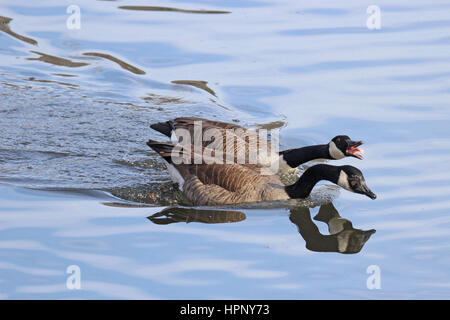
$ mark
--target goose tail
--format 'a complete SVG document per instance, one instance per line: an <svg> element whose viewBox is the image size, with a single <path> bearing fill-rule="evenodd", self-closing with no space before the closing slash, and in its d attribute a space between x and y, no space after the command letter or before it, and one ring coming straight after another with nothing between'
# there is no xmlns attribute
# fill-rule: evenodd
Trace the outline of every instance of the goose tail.
<svg viewBox="0 0 450 320"><path fill-rule="evenodd" d="M167 137L171 137L174 130L174 122L171 120L168 121L151 124L150 127L151 128L167 136Z"/></svg>
<svg viewBox="0 0 450 320"><path fill-rule="evenodd" d="M165 143L156 141L149 139L146 144L152 149L156 152L162 157L169 163L172 163L171 157L172 151L175 146L175 145L169 143Z"/></svg>

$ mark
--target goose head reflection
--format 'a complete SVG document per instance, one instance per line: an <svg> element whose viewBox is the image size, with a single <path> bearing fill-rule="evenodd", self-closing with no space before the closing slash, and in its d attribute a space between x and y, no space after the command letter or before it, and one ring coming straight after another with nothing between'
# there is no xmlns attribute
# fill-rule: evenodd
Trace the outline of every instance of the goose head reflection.
<svg viewBox="0 0 450 320"><path fill-rule="evenodd" d="M306 243L306 248L312 251L321 252L336 252L348 254L356 253L360 252L364 245L377 230L366 230L357 229L353 228L352 222L340 216L338 212L331 202L321 206L319 212L313 219L328 224L329 235L324 235L320 233L318 228L311 218L309 208L305 207L297 207L290 210L290 219L297 227L300 234L304 239Z"/></svg>
<svg viewBox="0 0 450 320"><path fill-rule="evenodd" d="M181 222L189 223L192 222L208 223L212 224L217 223L224 223L239 222L245 220L246 216L243 212L235 211L200 209L177 207L169 207L146 218L156 224L167 224Z"/></svg>

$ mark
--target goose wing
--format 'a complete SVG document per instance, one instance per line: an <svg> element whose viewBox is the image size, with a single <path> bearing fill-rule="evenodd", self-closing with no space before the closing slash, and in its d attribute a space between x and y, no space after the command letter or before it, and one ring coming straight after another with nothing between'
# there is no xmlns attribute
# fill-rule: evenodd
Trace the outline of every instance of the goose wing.
<svg viewBox="0 0 450 320"><path fill-rule="evenodd" d="M278 153L267 140L259 135L257 131L248 129L238 125L224 122L216 121L193 117L181 117L170 121L157 123L150 127L170 137L174 143L180 142L185 145L188 143L210 149L219 150L225 154L230 155L234 163L246 165L256 164L263 167L270 167L279 157Z"/></svg>
<svg viewBox="0 0 450 320"><path fill-rule="evenodd" d="M161 122L150 125L151 128L171 138L173 130L180 129L184 129L188 131L193 137L194 133L194 123L197 121L201 121L204 130L213 128L224 129L232 129L230 130L238 129L242 129L246 130L244 127L234 124L206 119L194 117L180 117L165 122Z"/></svg>

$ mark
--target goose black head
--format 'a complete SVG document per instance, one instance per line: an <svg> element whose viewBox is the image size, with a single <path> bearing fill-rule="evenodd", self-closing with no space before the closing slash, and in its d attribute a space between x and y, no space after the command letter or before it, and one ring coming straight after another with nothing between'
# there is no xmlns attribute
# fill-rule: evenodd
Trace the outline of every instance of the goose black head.
<svg viewBox="0 0 450 320"><path fill-rule="evenodd" d="M330 156L336 160L341 159L347 156L351 156L359 159L363 159L361 153L364 153L364 149L358 147L364 143L361 141L354 141L349 137L345 135L340 135L333 138L328 144Z"/></svg>
<svg viewBox="0 0 450 320"><path fill-rule="evenodd" d="M349 191L365 195L374 200L377 196L370 190L365 181L365 179L361 171L353 166L345 165L346 166L341 166L337 183L340 186Z"/></svg>

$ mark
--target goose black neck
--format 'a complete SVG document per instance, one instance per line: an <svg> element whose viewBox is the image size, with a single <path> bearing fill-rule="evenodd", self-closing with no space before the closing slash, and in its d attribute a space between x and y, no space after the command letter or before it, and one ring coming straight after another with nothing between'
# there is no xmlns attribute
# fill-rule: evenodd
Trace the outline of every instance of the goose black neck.
<svg viewBox="0 0 450 320"><path fill-rule="evenodd" d="M296 183L285 187L286 192L290 198L305 198L309 196L313 188L319 181L323 180L327 180L336 184L337 184L339 176L340 171L340 167L324 164L318 164L307 169L299 179Z"/></svg>
<svg viewBox="0 0 450 320"><path fill-rule="evenodd" d="M284 159L290 167L295 168L302 164L312 160L321 158L326 159L331 159L328 144L318 145L302 147L303 148L291 149L280 152Z"/></svg>

